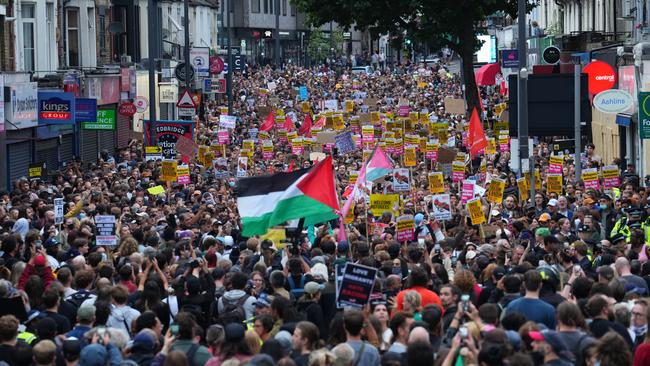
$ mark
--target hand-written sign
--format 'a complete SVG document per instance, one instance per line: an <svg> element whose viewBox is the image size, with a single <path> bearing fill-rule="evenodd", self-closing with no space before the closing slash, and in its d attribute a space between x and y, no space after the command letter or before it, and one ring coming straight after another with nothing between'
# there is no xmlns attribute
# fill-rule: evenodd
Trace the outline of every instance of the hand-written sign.
<svg viewBox="0 0 650 366"><path fill-rule="evenodd" d="M377 269L361 265L348 262L345 266L339 288L337 294L337 303L341 306L351 307L360 309L367 304L373 289L376 277Z"/></svg>

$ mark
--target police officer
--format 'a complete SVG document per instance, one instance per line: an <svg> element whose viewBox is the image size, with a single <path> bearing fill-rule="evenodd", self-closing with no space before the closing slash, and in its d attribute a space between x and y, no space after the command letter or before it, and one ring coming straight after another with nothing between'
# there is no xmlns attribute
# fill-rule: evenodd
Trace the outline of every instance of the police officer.
<svg viewBox="0 0 650 366"><path fill-rule="evenodd" d="M641 227L641 221L644 211L638 207L632 206L625 210L626 217L619 219L614 226L611 232L610 236L616 236L617 234L621 234L625 237L625 241L629 243L630 239L631 232L634 227Z"/></svg>

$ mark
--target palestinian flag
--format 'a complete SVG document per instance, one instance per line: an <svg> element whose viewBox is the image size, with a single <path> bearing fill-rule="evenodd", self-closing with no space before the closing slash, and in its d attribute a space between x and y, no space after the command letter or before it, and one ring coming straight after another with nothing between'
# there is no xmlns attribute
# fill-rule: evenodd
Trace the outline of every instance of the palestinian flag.
<svg viewBox="0 0 650 366"><path fill-rule="evenodd" d="M268 228L293 220L304 218L304 226L320 223L338 218L336 211L340 210L336 193L331 155L311 168L266 176L243 178L238 181L237 188L237 204L243 227L242 235L247 237L264 234Z"/></svg>

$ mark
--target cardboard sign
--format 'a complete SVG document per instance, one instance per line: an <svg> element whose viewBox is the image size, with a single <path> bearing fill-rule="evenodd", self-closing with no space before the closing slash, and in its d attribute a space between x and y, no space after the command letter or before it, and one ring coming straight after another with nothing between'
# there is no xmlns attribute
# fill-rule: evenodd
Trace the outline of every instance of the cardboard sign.
<svg viewBox="0 0 650 366"><path fill-rule="evenodd" d="M188 157L193 158L197 154L198 150L198 144L191 139L184 136L179 136L179 137L176 143L176 149L177 153L181 154Z"/></svg>
<svg viewBox="0 0 650 366"><path fill-rule="evenodd" d="M415 224L413 215L402 215L397 218L396 223L397 228L396 233L397 241L402 242L407 242L413 240L414 236Z"/></svg>
<svg viewBox="0 0 650 366"><path fill-rule="evenodd" d="M614 188L620 186L620 171L617 165L609 165L602 168L603 181L603 185L605 189L609 189Z"/></svg>
<svg viewBox="0 0 650 366"><path fill-rule="evenodd" d="M529 196L529 187L528 180L524 177L522 177L517 179L517 183L521 202L528 200Z"/></svg>
<svg viewBox="0 0 650 366"><path fill-rule="evenodd" d="M455 183L461 182L465 177L465 162L453 161L452 164L452 181Z"/></svg>
<svg viewBox="0 0 650 366"><path fill-rule="evenodd" d="M584 169L582 172L582 180L584 181L584 185L585 189L590 189L599 190L600 188L598 174L598 172L596 168L590 168L588 169Z"/></svg>
<svg viewBox="0 0 650 366"><path fill-rule="evenodd" d="M406 192L411 190L410 181L410 173L408 169L404 168L393 169L393 190L396 192Z"/></svg>
<svg viewBox="0 0 650 366"><path fill-rule="evenodd" d="M400 194L370 194L370 208L375 216L382 216L380 215L387 211L395 213L399 210Z"/></svg>
<svg viewBox="0 0 650 366"><path fill-rule="evenodd" d="M360 309L368 302L373 289L377 272L377 269L349 262L345 266L337 295L337 304L342 307L350 307Z"/></svg>
<svg viewBox="0 0 650 366"><path fill-rule="evenodd" d="M219 126L223 128L235 129L236 125L236 121L237 117L235 116L224 115L220 115L219 122Z"/></svg>
<svg viewBox="0 0 650 366"><path fill-rule="evenodd" d="M503 200L503 196L505 188L505 180L500 179L496 178L492 178L489 188L487 192L487 200L492 203L497 204L501 203Z"/></svg>
<svg viewBox="0 0 650 366"><path fill-rule="evenodd" d="M169 182L175 182L177 178L177 170L178 162L175 160L163 160L161 166L161 180Z"/></svg>
<svg viewBox="0 0 650 366"><path fill-rule="evenodd" d="M450 98L448 97L444 99L445 112L452 114L465 114L466 109L465 108L465 102L463 99L459 98Z"/></svg>
<svg viewBox="0 0 650 366"><path fill-rule="evenodd" d="M164 193L165 191L164 187L162 185L159 185L152 187L147 190L149 194L156 195L158 195Z"/></svg>
<svg viewBox="0 0 650 366"><path fill-rule="evenodd" d="M445 189L444 186L444 177L442 172L432 172L428 174L429 191L433 194L444 193Z"/></svg>
<svg viewBox="0 0 650 366"><path fill-rule="evenodd" d="M563 178L562 174L558 174L552 173L554 174L548 174L547 177L547 192L549 193L553 193L562 194L563 188Z"/></svg>
<svg viewBox="0 0 650 366"><path fill-rule="evenodd" d="M469 201L466 205L466 207L471 219L472 225L479 225L485 222L486 220L483 210L482 204L480 198L476 198Z"/></svg>
<svg viewBox="0 0 650 366"><path fill-rule="evenodd" d="M116 221L115 216L111 215L99 215L95 216L96 232L96 245L101 246L106 246L113 247L117 246L116 227Z"/></svg>
<svg viewBox="0 0 650 366"><path fill-rule="evenodd" d="M455 160L454 159L457 153L455 149L441 146L438 150L438 162L442 164L448 164ZM443 144L442 140L440 143Z"/></svg>
<svg viewBox="0 0 650 366"><path fill-rule="evenodd" d="M55 226L63 223L64 215L64 199L62 198L55 198L54 201L55 222Z"/></svg>
<svg viewBox="0 0 650 366"><path fill-rule="evenodd" d="M404 150L404 165L407 167L412 167L416 166L417 161L416 148L414 147L406 147Z"/></svg>
<svg viewBox="0 0 650 366"><path fill-rule="evenodd" d="M432 196L432 202L431 200L432 208L432 214L436 220L452 220L450 194L439 194Z"/></svg>
<svg viewBox="0 0 650 366"><path fill-rule="evenodd" d="M461 200L461 204L465 204L470 200L474 198L474 187L475 185L473 181L469 180L464 180L462 183Z"/></svg>

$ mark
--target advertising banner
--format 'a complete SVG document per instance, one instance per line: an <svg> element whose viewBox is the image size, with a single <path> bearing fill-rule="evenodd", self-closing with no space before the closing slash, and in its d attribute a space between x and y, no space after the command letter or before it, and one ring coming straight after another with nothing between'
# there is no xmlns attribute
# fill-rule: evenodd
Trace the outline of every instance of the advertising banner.
<svg viewBox="0 0 650 366"><path fill-rule="evenodd" d="M38 94L38 121L39 125L58 124L75 124L75 105L76 99L74 93L58 92L50 92L40 91Z"/></svg>

